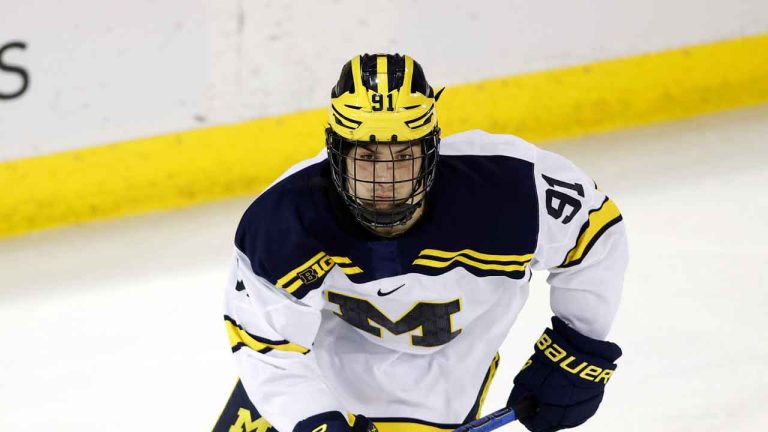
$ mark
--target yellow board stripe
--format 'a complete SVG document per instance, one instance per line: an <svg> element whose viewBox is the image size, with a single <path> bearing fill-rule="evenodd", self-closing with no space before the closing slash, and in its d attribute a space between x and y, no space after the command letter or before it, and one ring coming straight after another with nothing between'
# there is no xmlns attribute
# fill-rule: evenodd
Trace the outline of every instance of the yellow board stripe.
<svg viewBox="0 0 768 432"><path fill-rule="evenodd" d="M618 208L612 200L607 197L599 208L590 212L589 216L578 237L575 246L568 252L561 267L566 267L576 265L581 261L602 234L611 226L619 222L622 217Z"/></svg>
<svg viewBox="0 0 768 432"><path fill-rule="evenodd" d="M300 266L291 271L283 277L277 281L276 285L279 287L284 288L287 283L294 279L298 277L297 275L310 267L326 255L325 252L320 252L309 260ZM287 288L289 292L292 292L290 288L297 284L294 283ZM299 283L300 286L300 280Z"/></svg>
<svg viewBox="0 0 768 432"><path fill-rule="evenodd" d="M528 264L527 263L521 264L511 264L507 265L495 264L487 264L479 262L463 256L457 256L448 261L438 261L427 259L418 258L412 263L415 265L422 265L437 268L445 268L457 261L471 266L485 270L494 270L510 272L513 271L521 271L525 269Z"/></svg>
<svg viewBox="0 0 768 432"><path fill-rule="evenodd" d="M535 142L627 128L659 122L692 117L697 115L768 102L768 32L753 36L717 42L551 70L447 88L439 103L440 122L448 133L469 126L496 132L510 132Z"/></svg>
<svg viewBox="0 0 768 432"><path fill-rule="evenodd" d="M252 196L262 190L294 162L311 157L323 148L326 113L325 108L228 125L217 126L49 155L0 163L0 185L5 185L0 196L0 237L62 225L182 207L227 197ZM584 65L448 87L438 105L440 123L445 135L472 128L519 135L535 142L695 116L696 115L768 102L768 33L748 37ZM292 146L275 146L274 142L291 142ZM358 73L355 85L360 86Z"/></svg>
<svg viewBox="0 0 768 432"><path fill-rule="evenodd" d="M258 352L263 352L265 353L272 350L276 350L288 352L295 352L305 354L310 350L297 344L291 343L271 344L258 341L244 330L231 321L227 320L225 322L227 333L229 337L230 345L233 349L239 345L244 345Z"/></svg>
<svg viewBox="0 0 768 432"><path fill-rule="evenodd" d="M522 255L501 255L481 253L467 248L457 252L451 252L432 249L425 249L420 252L420 256L430 255L436 257L449 259L462 255L468 255L478 259L492 261L505 261L522 262L531 260L533 257L533 253Z"/></svg>

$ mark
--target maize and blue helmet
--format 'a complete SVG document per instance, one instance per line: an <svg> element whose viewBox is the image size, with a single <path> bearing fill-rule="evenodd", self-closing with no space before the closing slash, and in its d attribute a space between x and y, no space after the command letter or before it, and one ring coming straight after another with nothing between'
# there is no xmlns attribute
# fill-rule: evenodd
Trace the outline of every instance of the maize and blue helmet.
<svg viewBox="0 0 768 432"><path fill-rule="evenodd" d="M343 66L339 80L332 90L326 133L326 143L334 185L357 220L366 227L372 230L406 224L424 203L425 196L433 184L439 152L440 131L434 106L439 97L428 83L420 65L409 56L381 54L370 55L364 54L353 58ZM392 178L392 183L410 182L413 186L409 196L394 198L392 204L384 210L357 195L358 184L374 182L370 179L359 178L347 168L358 162L356 149L361 146L374 150L383 145L390 149L393 144L418 144L421 148L421 155L413 157L413 175L408 178ZM373 167L385 163L394 163L394 155L391 160L375 163Z"/></svg>

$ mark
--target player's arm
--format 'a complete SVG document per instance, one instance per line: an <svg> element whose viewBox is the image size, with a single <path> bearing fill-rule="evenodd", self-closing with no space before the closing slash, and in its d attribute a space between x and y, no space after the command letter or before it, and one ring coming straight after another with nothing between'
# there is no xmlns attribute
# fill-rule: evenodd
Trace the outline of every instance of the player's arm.
<svg viewBox="0 0 768 432"><path fill-rule="evenodd" d="M255 273L248 257L240 250L236 249L226 293L225 312L225 324L231 348L236 360L239 376L249 398L258 411L279 431L309 432L324 425L327 432L340 432L366 429L360 426L368 421L356 421L352 428L347 422L345 408L321 378L312 350L312 345L322 317L319 310L295 298L263 277Z"/></svg>
<svg viewBox="0 0 768 432"><path fill-rule="evenodd" d="M534 354L516 378L509 402L513 403L528 395L536 398L540 406L538 413L522 422L532 431L556 430L581 424L595 413L603 397L604 388L616 367L615 362L622 353L618 345L605 341L618 307L628 258L626 235L622 217L616 204L600 190L588 176L566 159L551 152L540 151L535 164L536 185L539 198L539 240L532 268L549 270L550 300L553 313L552 324L534 345Z"/></svg>
<svg viewBox="0 0 768 432"><path fill-rule="evenodd" d="M535 169L539 203L540 225L539 242L533 267L537 269L548 269L550 274L547 280L551 288L551 306L554 313L571 327L588 337L602 340L607 336L619 304L628 257L626 234L622 216L616 203L600 190L591 178L565 158L550 152L541 151Z"/></svg>

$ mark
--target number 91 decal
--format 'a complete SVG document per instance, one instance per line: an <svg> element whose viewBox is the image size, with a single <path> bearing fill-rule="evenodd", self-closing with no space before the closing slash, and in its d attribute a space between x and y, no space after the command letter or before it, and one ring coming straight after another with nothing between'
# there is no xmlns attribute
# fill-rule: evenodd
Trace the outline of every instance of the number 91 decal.
<svg viewBox="0 0 768 432"><path fill-rule="evenodd" d="M384 110L384 95L378 93L374 93L371 98L372 102L372 110L377 112ZM386 111L394 111L393 96L391 93L386 95Z"/></svg>
<svg viewBox="0 0 768 432"><path fill-rule="evenodd" d="M570 211L561 221L564 225L571 222L576 214L581 210L582 206L581 199L573 196L555 188L563 189L575 192L581 198L585 197L583 185L576 183L570 183L552 178L542 174L542 177L550 187L545 192L547 213L555 219L560 219L566 211Z"/></svg>

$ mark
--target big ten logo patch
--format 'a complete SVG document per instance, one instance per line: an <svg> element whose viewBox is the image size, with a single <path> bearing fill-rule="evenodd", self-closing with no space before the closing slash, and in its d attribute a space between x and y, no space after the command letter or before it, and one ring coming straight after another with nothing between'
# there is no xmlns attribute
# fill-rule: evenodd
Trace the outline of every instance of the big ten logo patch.
<svg viewBox="0 0 768 432"><path fill-rule="evenodd" d="M24 68L16 63L15 57L11 59L12 55L19 51L25 51L27 47L26 43L19 41L13 41L0 45L0 100L9 100L19 98L29 89L30 79L28 71ZM8 78L12 76L16 78Z"/></svg>
<svg viewBox="0 0 768 432"><path fill-rule="evenodd" d="M256 420L252 419L251 412L245 408L240 408L238 411L238 416L234 424L229 428L229 432L278 432L262 417L258 417Z"/></svg>
<svg viewBox="0 0 768 432"><path fill-rule="evenodd" d="M308 284L317 280L330 270L335 264L333 260L330 256L326 255L316 263L310 267L298 273L298 276L304 284Z"/></svg>

